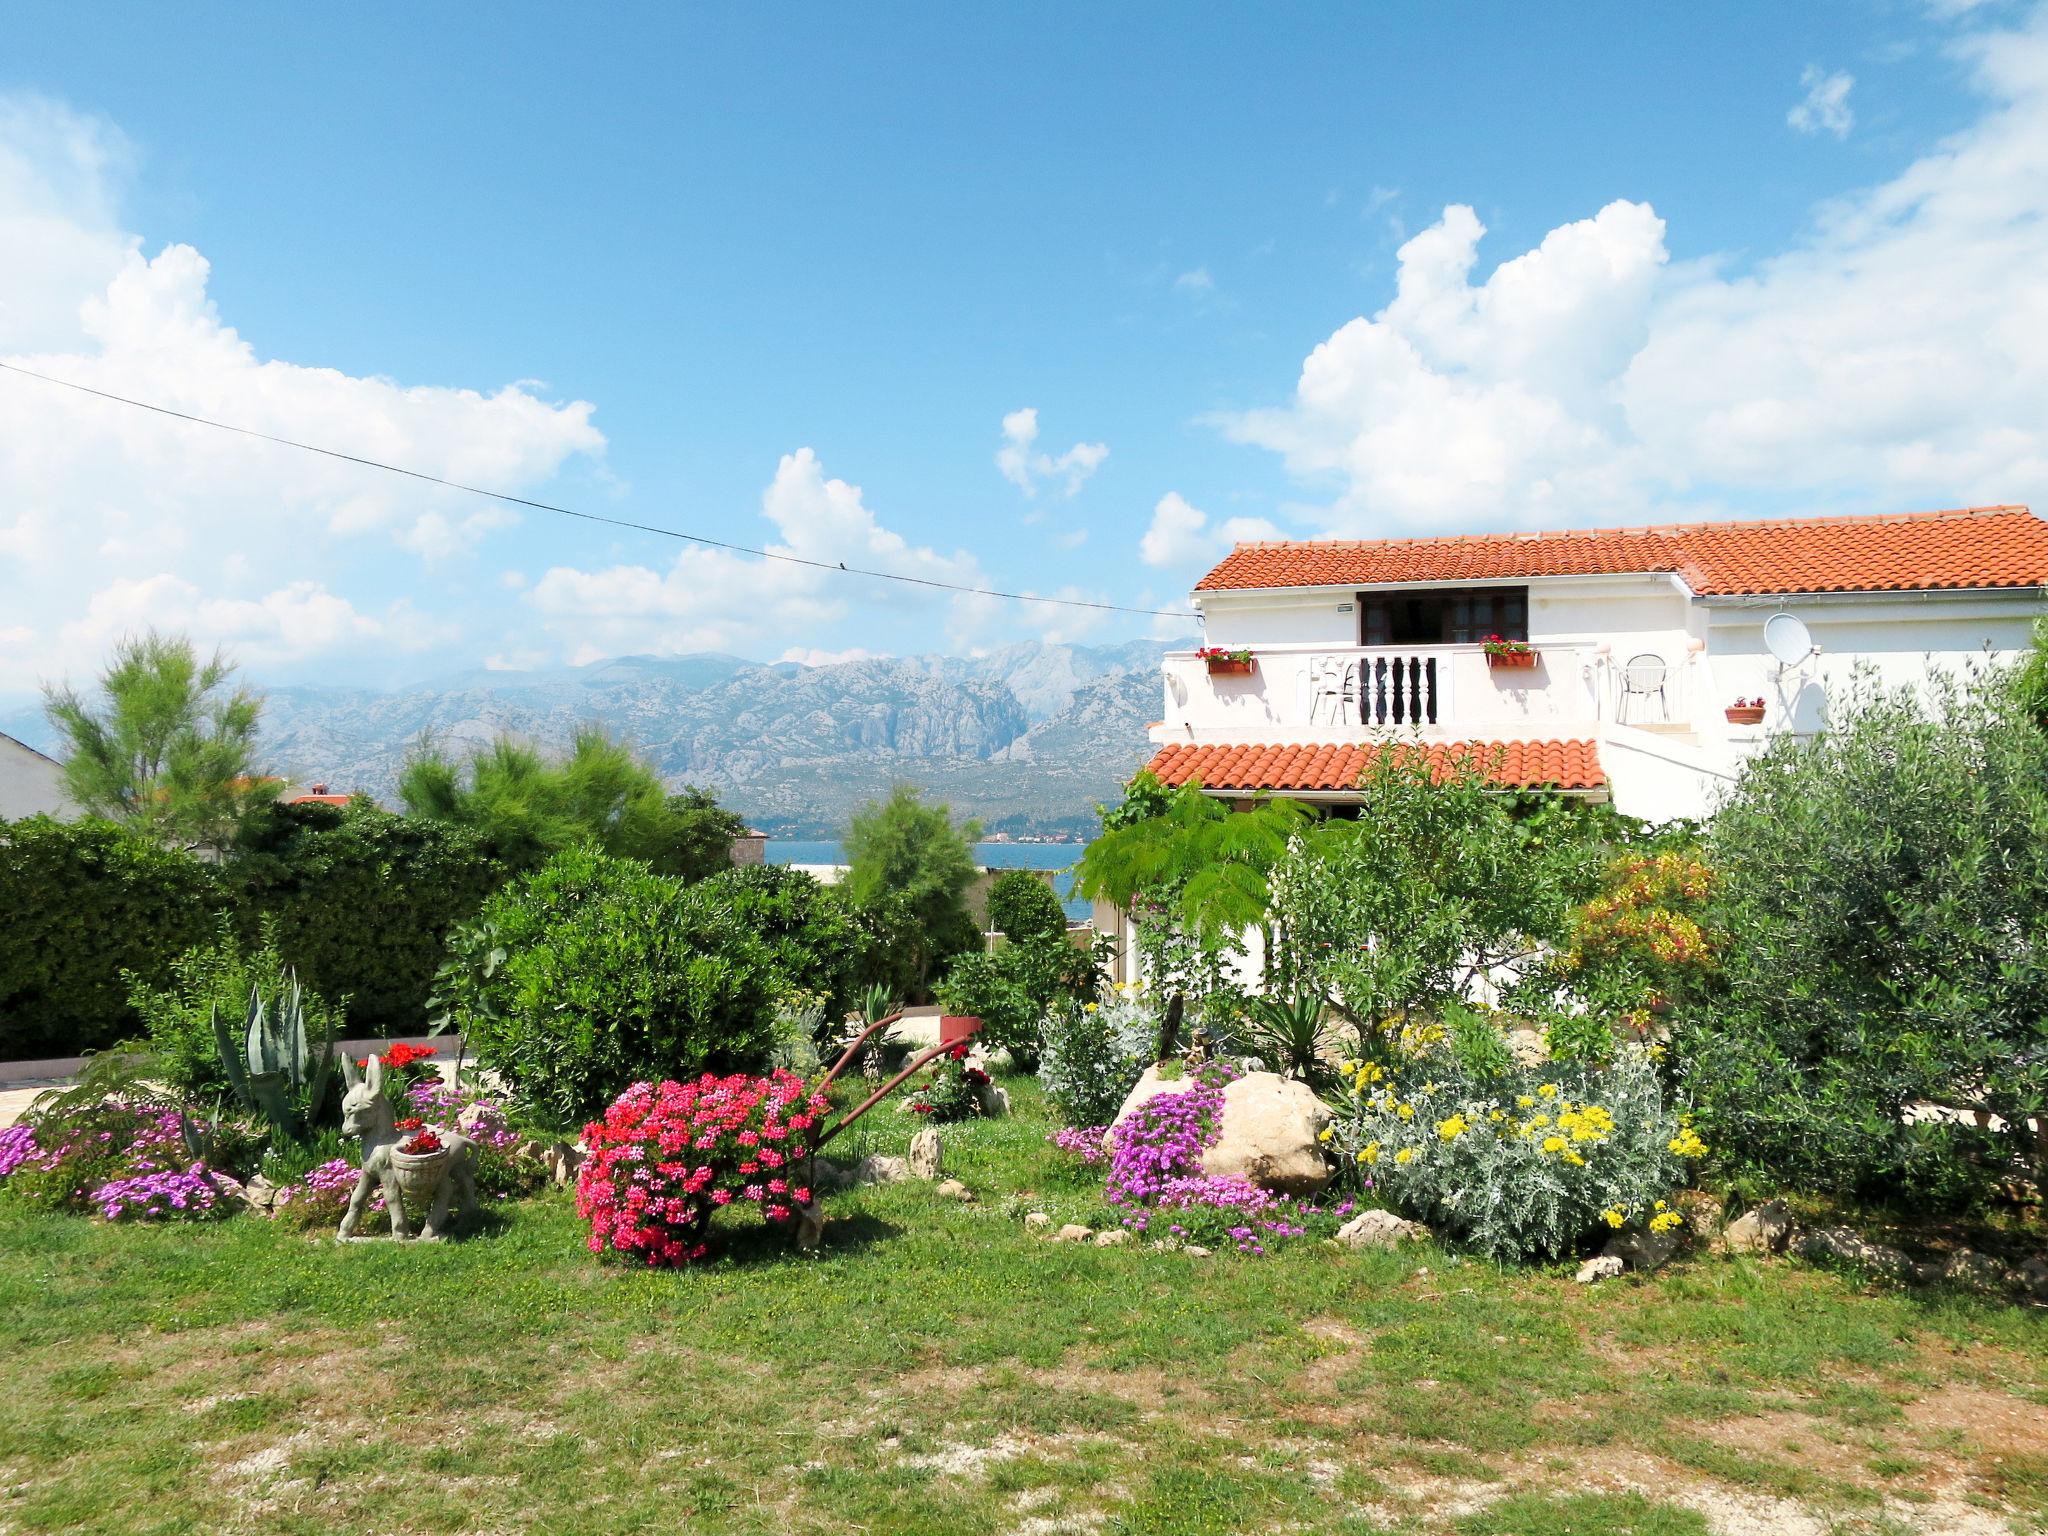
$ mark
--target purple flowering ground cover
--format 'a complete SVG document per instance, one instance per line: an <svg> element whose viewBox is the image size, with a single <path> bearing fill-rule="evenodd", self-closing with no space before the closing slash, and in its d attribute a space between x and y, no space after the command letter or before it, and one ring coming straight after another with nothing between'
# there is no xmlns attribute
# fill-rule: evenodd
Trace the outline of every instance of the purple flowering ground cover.
<svg viewBox="0 0 2048 1536"><path fill-rule="evenodd" d="M1578 1288L1565 1267L1508 1272L1424 1245L1400 1252L1332 1253L1311 1235L1197 1258L1137 1238L1116 1249L1048 1242L1026 1229L1024 1212L1113 1227L1106 1170L1060 1151L1034 1083L1008 1079L1016 1116L946 1128L946 1167L980 1196L963 1204L915 1182L835 1193L824 1253L798 1259L763 1231L702 1270L652 1274L591 1263L571 1201L557 1190L492 1206L478 1235L436 1248L352 1245L262 1219L122 1222L31 1212L0 1195L0 1531L158 1534L503 1533L1056 1533L1150 1536L1288 1532L1687 1536L1742 1530L1969 1533L2038 1528L2048 1509L2048 1342L2038 1314L1956 1293L1913 1295L1791 1263L1688 1259L1651 1278ZM901 1154L911 1117L875 1116L863 1150ZM1150 1222L1181 1220L1172 1173L1151 1192ZM1226 1214L1235 1195L1209 1185L1205 1207Z"/></svg>

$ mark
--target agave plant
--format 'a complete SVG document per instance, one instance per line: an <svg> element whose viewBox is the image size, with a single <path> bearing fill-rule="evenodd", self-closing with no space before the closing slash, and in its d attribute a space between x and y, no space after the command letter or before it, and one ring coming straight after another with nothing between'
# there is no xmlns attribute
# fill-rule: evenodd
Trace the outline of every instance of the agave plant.
<svg viewBox="0 0 2048 1536"><path fill-rule="evenodd" d="M1253 1050L1273 1071L1304 1081L1320 1093L1336 1081L1334 1073L1324 1054L1332 1039L1332 1027L1327 1021L1327 1004L1321 996L1307 992L1293 997L1262 997L1254 1000L1245 1026Z"/></svg>
<svg viewBox="0 0 2048 1536"><path fill-rule="evenodd" d="M288 971L286 984L273 1004L252 987L239 1042L231 1033L216 1004L211 1016L218 1051L234 1096L244 1110L263 1119L278 1137L300 1141L327 1097L335 1055L331 1025L315 1050L306 1033L302 990L294 973Z"/></svg>

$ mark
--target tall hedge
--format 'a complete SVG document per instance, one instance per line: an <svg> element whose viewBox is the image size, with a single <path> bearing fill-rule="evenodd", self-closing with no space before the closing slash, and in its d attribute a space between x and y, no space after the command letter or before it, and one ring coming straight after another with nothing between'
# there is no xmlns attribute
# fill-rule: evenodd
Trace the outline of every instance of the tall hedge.
<svg viewBox="0 0 2048 1536"><path fill-rule="evenodd" d="M137 1030L122 973L163 974L178 953L210 941L226 896L217 868L114 823L96 819L66 822L40 816L0 825L0 1059L67 1055L107 1046Z"/></svg>
<svg viewBox="0 0 2048 1536"><path fill-rule="evenodd" d="M487 897L504 882L508 870L479 833L454 824L395 815L360 799L343 808L319 804L278 804L253 819L225 871L245 937L253 937L263 919L273 920L279 951L317 993L346 1007L346 1027L356 1035L407 1035L424 1029L424 1003L451 928L474 917Z"/></svg>

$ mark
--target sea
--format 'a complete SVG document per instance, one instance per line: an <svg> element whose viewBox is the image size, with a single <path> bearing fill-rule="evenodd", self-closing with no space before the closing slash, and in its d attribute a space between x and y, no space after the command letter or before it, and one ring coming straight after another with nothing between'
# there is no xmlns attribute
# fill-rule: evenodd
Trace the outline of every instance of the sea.
<svg viewBox="0 0 2048 1536"><path fill-rule="evenodd" d="M973 845L973 856L978 867L999 869L1018 868L1056 871L1054 886L1070 920L1086 920L1090 915L1090 902L1072 896L1072 868L1082 855L1084 844L1075 843L1064 844L985 842ZM816 841L768 839L765 857L770 864L843 864L847 862L842 844L837 841Z"/></svg>

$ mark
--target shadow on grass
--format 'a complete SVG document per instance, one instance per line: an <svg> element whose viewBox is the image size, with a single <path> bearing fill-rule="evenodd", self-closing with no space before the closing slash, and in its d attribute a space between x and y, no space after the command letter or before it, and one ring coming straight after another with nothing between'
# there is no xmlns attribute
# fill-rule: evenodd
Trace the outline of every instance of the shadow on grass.
<svg viewBox="0 0 2048 1536"><path fill-rule="evenodd" d="M713 1248L721 1263L743 1265L768 1263L806 1256L795 1249L791 1231L763 1223L716 1229ZM903 1227L865 1212L828 1217L819 1254L826 1257L857 1253L903 1235Z"/></svg>

